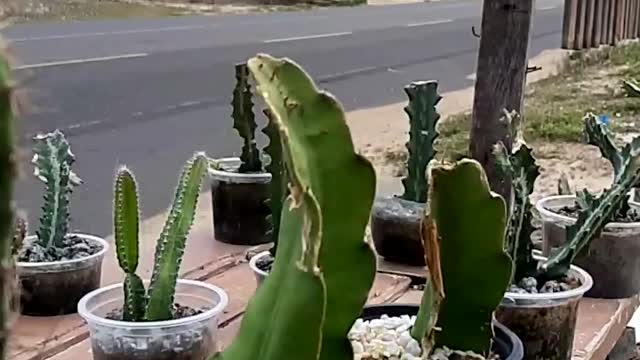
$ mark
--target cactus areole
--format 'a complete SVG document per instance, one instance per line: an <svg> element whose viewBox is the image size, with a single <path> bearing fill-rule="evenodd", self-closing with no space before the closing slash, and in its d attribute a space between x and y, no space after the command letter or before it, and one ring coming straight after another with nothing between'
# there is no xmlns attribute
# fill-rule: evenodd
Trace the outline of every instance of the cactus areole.
<svg viewBox="0 0 640 360"><path fill-rule="evenodd" d="M405 193L398 197L381 197L376 200L372 215L372 236L378 254L389 261L418 266L424 265L422 244L419 236L420 232L420 226L427 200L429 181L427 174L427 167L429 163L437 155L434 145L438 135L437 127L440 116L435 108L441 99L437 90L439 84L435 81L420 81L412 83L405 87L405 91L409 99L409 104L404 108L409 120L409 139L406 145L408 156L406 164L406 176L402 181Z"/></svg>
<svg viewBox="0 0 640 360"><path fill-rule="evenodd" d="M71 195L75 187L82 184L82 180L71 170L75 157L67 140L61 131L57 130L50 133L34 136L33 159L35 177L43 183L44 187L43 203L36 236L27 236L26 223L22 224L23 241L14 247L17 269L21 284L21 313L40 317L75 313L77 301L90 291L98 288L100 284L102 260L108 248L108 243L102 239L91 235L70 233L70 213L69 208Z"/></svg>

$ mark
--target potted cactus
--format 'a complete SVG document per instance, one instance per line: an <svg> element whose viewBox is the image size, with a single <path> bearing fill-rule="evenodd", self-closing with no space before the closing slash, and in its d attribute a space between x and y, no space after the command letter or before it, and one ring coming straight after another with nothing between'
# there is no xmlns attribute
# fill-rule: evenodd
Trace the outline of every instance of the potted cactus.
<svg viewBox="0 0 640 360"><path fill-rule="evenodd" d="M97 360L133 359L142 360L202 360L216 349L217 318L229 301L223 289L202 282L178 279L179 268L185 248L187 236L193 222L202 181L207 171L208 161L204 154L198 152L187 164L182 172L170 211L156 246L153 270L150 281L144 281L137 275L139 218L137 184L132 173L125 166L119 169L115 182L114 209L114 231L118 262L125 275L124 284L117 284L98 289L86 295L78 304L78 312L89 325L92 344L93 358Z"/></svg>
<svg viewBox="0 0 640 360"><path fill-rule="evenodd" d="M57 130L51 133L37 135L35 139L33 162L35 166L34 175L45 184L44 201L36 235L26 236L22 243L16 243L13 250L16 255L16 270L19 278L21 290L20 302L22 314L37 316L53 316L74 313L78 302L84 295L100 286L101 272L103 258L109 246L104 239L91 235L69 232L70 225L69 204L73 188L83 182L72 170L75 158L63 133Z"/></svg>
<svg viewBox="0 0 640 360"><path fill-rule="evenodd" d="M349 346L347 335L361 313L374 279L376 268L375 252L363 238L375 194L375 173L370 162L355 152L342 108L330 94L321 91L298 65L286 59L276 59L266 55L259 55L249 61L249 66L257 82L260 93L276 116L280 128L290 191L283 208L278 250L272 270L249 303L234 342L222 352L215 354L212 360L353 359L357 345ZM458 322L435 337L436 344L449 344L450 339L455 338L464 350L487 350L492 337L491 314L507 286L512 263L502 249L506 212L504 202L497 196L490 195L485 179L483 192L473 192L482 186L482 170L476 162L470 162L454 168L455 175L443 175L441 180L456 179L456 185L446 181L438 182L440 198L434 201L438 222L444 229L442 236L456 238L446 245L442 262L450 264L442 269L453 270L453 263L460 265L455 248L469 234L488 237L486 242L476 242L475 250L483 248L482 252L464 251L470 263L465 263L469 277L457 277L455 273L442 272L438 287L428 287L420 317L425 322L413 328L420 339L423 331L426 345L434 337L435 313L431 299L441 302L439 325L444 321ZM469 220L483 232L475 233L456 225L456 221L467 219L451 211L471 203L457 192L470 183L476 185L463 193L474 199L484 201L486 214L477 220ZM476 309L482 314L473 313L473 330L468 327L469 319L455 313L456 309L468 313L461 303L470 302L469 285L462 282L472 278L482 282L483 296L475 297ZM493 264L491 276L475 271L478 260L489 260ZM449 195L464 200L454 207L450 207ZM511 336L512 343L504 348L518 349L517 339ZM459 295L442 298L442 292L451 291ZM506 359L518 359L507 353L499 353ZM431 250L430 254L435 256L441 252ZM491 218L491 226L483 226ZM430 241L437 242L436 237L430 236Z"/></svg>
<svg viewBox="0 0 640 360"><path fill-rule="evenodd" d="M264 148L264 152L271 158L270 165L263 169L263 157L255 141L256 120L253 110L252 94L247 65L243 63L235 66L236 85L233 92L233 125L244 142L240 158L223 158L214 160L210 169L214 232L217 240L227 243L242 245L257 245L272 241L272 223L269 219L271 213L268 201L271 191L270 184L274 171L278 172L278 163L279 141L271 136L277 136L277 132L270 129L269 122L262 131L269 138L270 144Z"/></svg>
<svg viewBox="0 0 640 360"><path fill-rule="evenodd" d="M588 144L598 147L605 158L611 162L613 170L613 188L624 191L624 196L613 198L613 203L609 205L605 226L597 231L593 240L581 248L575 259L575 263L590 273L594 280L594 286L585 296L601 298L624 298L632 296L640 292L640 213L627 194L633 192L633 187L637 186L640 175L633 173L636 158L640 152L640 136L621 148L617 146L607 125L600 122L598 117L589 113L585 118L585 133ZM543 220L543 252L548 255L554 248L562 245L567 237L568 226L574 224L581 208L596 208L599 200L605 200L607 192L595 196L584 190L575 195L552 196L542 199L536 206Z"/></svg>
<svg viewBox="0 0 640 360"><path fill-rule="evenodd" d="M373 208L371 220L371 234L378 254L387 260L408 265L424 266L423 250L419 234L420 224L426 205L429 180L426 175L427 164L437 155L434 144L438 136L437 123L440 117L436 110L436 106L441 98L437 93L437 81L421 81L412 83L404 89L409 98L409 103L405 110L408 115L410 124L409 135L409 140L406 145L408 150L407 175L403 180L404 192L402 196L383 197L377 198Z"/></svg>

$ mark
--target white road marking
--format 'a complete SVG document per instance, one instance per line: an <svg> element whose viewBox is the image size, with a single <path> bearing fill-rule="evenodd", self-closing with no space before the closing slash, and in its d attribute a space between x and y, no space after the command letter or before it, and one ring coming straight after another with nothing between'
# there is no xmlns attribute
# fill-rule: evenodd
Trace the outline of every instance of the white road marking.
<svg viewBox="0 0 640 360"><path fill-rule="evenodd" d="M295 37L284 38L265 40L264 39L263 43L274 43L291 41L311 39L324 38L332 37L336 37L352 35L352 32L338 32L334 33L331 33L311 35Z"/></svg>
<svg viewBox="0 0 640 360"><path fill-rule="evenodd" d="M13 70L21 70L41 68L68 65L89 63L102 62L116 60L138 58L145 57L149 55L146 53L137 53L133 54L127 54L112 56L91 58L57 61L40 63L34 64L22 65L14 67Z"/></svg>
<svg viewBox="0 0 640 360"><path fill-rule="evenodd" d="M180 31L205 29L216 27L213 25L193 25L191 26L182 26L159 28L138 29L102 32L75 33L55 35L51 35L16 38L9 38L8 41L13 42L41 41L44 40L69 39L89 37L109 36L116 35L127 35L143 33L161 32Z"/></svg>
<svg viewBox="0 0 640 360"><path fill-rule="evenodd" d="M411 23L404 25L407 27L413 27L424 26L440 24L444 23L448 23L454 21L451 19L442 19L438 20L435 20L423 22L415 23Z"/></svg>
<svg viewBox="0 0 640 360"><path fill-rule="evenodd" d="M549 10L551 10L556 8L559 6L544 6L546 7L541 7L536 10L542 11Z"/></svg>

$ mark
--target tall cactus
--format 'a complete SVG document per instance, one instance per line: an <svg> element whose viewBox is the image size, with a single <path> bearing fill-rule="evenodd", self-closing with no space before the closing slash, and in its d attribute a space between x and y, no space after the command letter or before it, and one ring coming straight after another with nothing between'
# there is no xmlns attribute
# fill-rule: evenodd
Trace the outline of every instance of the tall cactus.
<svg viewBox="0 0 640 360"><path fill-rule="evenodd" d="M640 137L636 137L622 148L618 150L613 143L607 129L594 116L588 115L585 119L585 130L589 143L598 145L604 157L609 159L614 167L614 180L612 186L596 198L585 190L578 193L576 201L580 205L577 221L566 229L567 240L560 250L551 255L546 261L539 265L539 277L550 279L561 277L568 271L571 264L577 255L588 246L591 241L599 236L606 224L613 220L616 214L628 206L628 195L631 189L640 183Z"/></svg>
<svg viewBox="0 0 640 360"><path fill-rule="evenodd" d="M251 87L249 83L249 71L246 63L242 63L235 66L236 85L233 92L232 106L233 110L232 116L234 121L234 127L243 140L242 152L240 157L241 161L239 172L243 173L250 172L258 172L262 170L262 165L259 152L256 144L255 137L256 123L253 111L253 107Z"/></svg>
<svg viewBox="0 0 640 360"><path fill-rule="evenodd" d="M269 138L269 143L262 149L270 157L270 161L265 170L271 174L270 193L268 204L271 211L269 216L272 226L271 235L274 245L271 249L272 256L275 256L280 226L282 208L287 192L287 185L285 172L282 155L282 145L280 135L280 131L274 118L268 108L262 111L269 121L262 131Z"/></svg>
<svg viewBox="0 0 640 360"><path fill-rule="evenodd" d="M516 282L526 276L533 276L536 272L537 262L533 257L533 245L531 237L535 229L532 224L533 219L532 206L530 197L534 189L535 182L540 173L539 168L533 155L532 150L521 138L517 138L510 154L502 143L498 143L495 148L495 153L498 165L504 173L512 179L512 189L513 199L511 206L508 228L505 241L505 248L514 261L515 265L514 278Z"/></svg>
<svg viewBox="0 0 640 360"><path fill-rule="evenodd" d="M44 201L39 227L36 233L38 241L43 247L62 246L69 229L69 200L74 187L81 184L82 180L71 170L75 157L71 151L70 146L63 133L59 129L51 133L35 135L34 154L32 161L35 166L34 175L45 184Z"/></svg>
<svg viewBox="0 0 640 360"><path fill-rule="evenodd" d="M426 169L428 164L436 155L434 144L438 136L437 125L440 116L435 107L441 99L437 90L438 83L434 81L412 82L404 89L409 98L409 103L405 110L409 117L410 126L409 139L406 145L409 154L407 166L408 176L402 180L404 188L403 199L416 202L423 202L427 201L428 181L426 174Z"/></svg>
<svg viewBox="0 0 640 360"><path fill-rule="evenodd" d="M297 64L285 59L276 59L266 55L259 55L249 60L249 66L258 84L258 90L273 113L281 132L284 156L290 191L283 209L278 251L271 274L259 288L247 307L238 335L229 347L213 358L221 360L278 360L285 359L308 360L352 360L354 355L346 335L364 305L375 275L375 257L372 249L363 239L375 192L375 175L372 165L355 151L342 108L332 96L319 90L310 78Z"/></svg>
<svg viewBox="0 0 640 360"><path fill-rule="evenodd" d="M114 208L114 221L117 257L120 266L126 275L124 284L125 302L123 309L123 320L128 321L156 321L172 319L176 284L180 265L185 248L187 235L192 225L202 182L207 170L208 158L202 153L196 153L188 162L181 175L170 212L157 242L152 275L148 291L145 296L144 282L135 274L138 263L138 245L139 217L137 187L133 174L125 167L120 169L116 178Z"/></svg>
<svg viewBox="0 0 640 360"><path fill-rule="evenodd" d="M4 265L10 261L11 253L11 241L13 226L13 203L14 179L16 175L14 145L14 129L11 97L12 91L10 80L10 67L7 59L0 54L0 260ZM0 358L5 359L8 354L8 327L10 315L9 303L12 296L11 290L13 279L8 276L2 276L0 282ZM3 273L7 270L3 268Z"/></svg>
<svg viewBox="0 0 640 360"><path fill-rule="evenodd" d="M507 210L505 202L500 196L490 191L486 176L480 164L474 160L464 159L452 166L446 165L433 167L431 171L431 185L428 202L430 206L428 221L433 221L434 229L424 233L428 236L435 237L439 240L426 240L427 244L437 242L438 246L427 246L427 251L439 251L439 259L444 292L438 316L438 329L435 335L435 346L440 347L445 346L451 349L458 349L488 355L492 337L492 324L493 312L500 302L508 286L512 274L512 262L504 250L504 242L507 218ZM473 288L473 296L468 292Z"/></svg>

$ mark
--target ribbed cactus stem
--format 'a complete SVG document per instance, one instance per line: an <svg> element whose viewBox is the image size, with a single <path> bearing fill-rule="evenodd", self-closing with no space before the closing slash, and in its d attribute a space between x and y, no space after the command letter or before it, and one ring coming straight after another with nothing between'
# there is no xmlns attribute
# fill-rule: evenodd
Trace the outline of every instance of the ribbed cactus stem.
<svg viewBox="0 0 640 360"><path fill-rule="evenodd" d="M438 136L437 123L440 117L436 109L437 104L442 99L438 94L436 81L423 81L411 83L404 89L409 98L409 103L405 110L409 118L410 127L409 134L409 140L406 145L408 152L407 170L408 174L402 181L404 188L403 199L418 202L423 202L427 201L428 182L426 171L427 165L436 155L434 144Z"/></svg>
<svg viewBox="0 0 640 360"><path fill-rule="evenodd" d="M518 281L524 277L535 275L537 263L532 254L533 249L532 236L534 229L532 224L533 216L530 197L533 192L536 180L540 173L531 148L521 139L517 139L510 154L502 143L498 143L495 148L496 162L503 172L512 179L511 185L513 197L505 242L506 251L512 258L515 264L514 281Z"/></svg>
<svg viewBox="0 0 640 360"><path fill-rule="evenodd" d="M274 245L271 249L271 253L275 256L279 232L282 208L287 192L287 183L282 155L282 146L279 129L273 115L268 109L264 109L264 113L268 120L267 124L262 131L268 137L269 141L268 145L262 150L270 157L270 161L265 170L271 174L270 193L268 204L271 211L269 217L272 225L271 236Z"/></svg>
<svg viewBox="0 0 640 360"><path fill-rule="evenodd" d="M251 86L249 82L249 71L246 64L242 63L235 66L236 85L233 92L233 98L232 103L233 111L232 115L234 123L234 127L243 140L242 152L240 157L241 161L239 172L243 173L252 172L258 172L262 171L262 165L259 152L255 140L255 131L257 127L253 110L253 106Z"/></svg>
<svg viewBox="0 0 640 360"><path fill-rule="evenodd" d="M200 193L200 188L208 167L208 160L205 154L197 153L189 161L183 170L175 194L173 203L156 246L153 271L148 292L148 301L145 315L145 319L151 321L170 320L173 316L172 311L179 269L184 251L188 234L194 221L198 198Z"/></svg>
<svg viewBox="0 0 640 360"><path fill-rule="evenodd" d="M589 113L584 118L585 125L584 132L587 143L598 147L603 157L607 159L612 165L614 172L614 178L617 178L623 169L624 161L622 151L615 143L614 137L606 124L602 123L596 115Z"/></svg>
<svg viewBox="0 0 640 360"><path fill-rule="evenodd" d="M76 157L71 151L70 146L63 133L59 129L51 133L37 135L34 139L34 155L32 161L35 166L34 175L45 184L44 201L37 237L40 244L44 247L61 246L68 232L70 219L69 206L70 196L74 187L83 182L71 169Z"/></svg>
<svg viewBox="0 0 640 360"><path fill-rule="evenodd" d="M13 295L11 291L13 278L7 275L12 272L6 267L10 264L11 252L11 244L13 229L13 210L12 203L14 187L14 179L16 175L14 145L14 128L11 98L12 94L10 79L10 71L8 60L0 54L0 260L2 275L0 279L0 359L6 359L8 354L8 336L9 330L8 326L10 315L10 300Z"/></svg>
<svg viewBox="0 0 640 360"><path fill-rule="evenodd" d="M15 218L14 232L11 245L11 252L14 256L18 254L23 245L24 241L27 236L28 228L27 220L26 219L26 215L22 213L18 213L18 214Z"/></svg>

